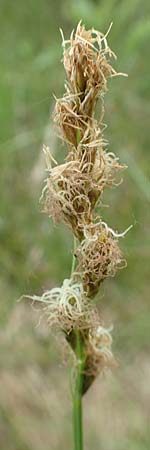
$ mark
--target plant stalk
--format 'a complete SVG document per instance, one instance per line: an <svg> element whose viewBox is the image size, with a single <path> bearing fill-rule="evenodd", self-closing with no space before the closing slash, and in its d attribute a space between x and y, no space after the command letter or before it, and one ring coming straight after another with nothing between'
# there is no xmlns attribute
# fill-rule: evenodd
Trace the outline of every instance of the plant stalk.
<svg viewBox="0 0 150 450"><path fill-rule="evenodd" d="M82 344L82 340L81 335L79 331L76 331L76 352L77 362L76 375L76 379L74 391L73 396L73 415L74 437L74 450L83 450L83 433L82 412L82 390L83 376L84 358Z"/></svg>
<svg viewBox="0 0 150 450"><path fill-rule="evenodd" d="M83 345L81 333L78 329L75 332L75 338L76 342L75 347L75 351L77 364L76 369L76 375L75 386L71 386L72 399L73 403L73 420L74 442L74 450L83 450L83 435L82 412L82 390L83 378L84 358ZM72 276L74 272L76 263L76 259L74 255L74 253L76 246L76 240L74 236L73 256L72 260L71 275Z"/></svg>

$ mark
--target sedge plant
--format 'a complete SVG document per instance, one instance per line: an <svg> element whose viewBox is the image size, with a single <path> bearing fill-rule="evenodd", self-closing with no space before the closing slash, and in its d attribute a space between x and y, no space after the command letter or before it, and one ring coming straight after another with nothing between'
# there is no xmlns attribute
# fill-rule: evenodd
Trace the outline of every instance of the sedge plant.
<svg viewBox="0 0 150 450"><path fill-rule="evenodd" d="M108 144L103 135L105 127L103 122L104 112L104 96L108 89L107 83L108 79L119 75L112 66L111 61L117 57L108 46L107 37L108 31L105 35L94 29L86 30L84 26L80 21L76 30L72 32L69 40L65 40L62 31L63 62L66 74L65 92L61 99L56 99L54 114L54 121L67 151L64 163L59 165L54 159L48 147L44 147L47 165L47 176L42 193L41 199L44 211L57 223L63 220L73 233L74 239L73 259L70 277L64 280L63 285L44 292L41 296L33 295L32 300L41 302L49 326L61 329L74 356L74 369L71 384L73 407L74 441L74 450L83 450L82 402L82 398L98 375L115 365L115 361L112 351L112 343L111 328L107 328L101 318L95 305L94 299L105 279L114 276L117 270L125 267L126 263L118 244L118 240L127 232L118 234L109 226L97 212L97 207L101 205L104 189L121 184L118 175L126 166L121 165L117 156L108 150ZM98 100L100 113L96 113Z"/></svg>

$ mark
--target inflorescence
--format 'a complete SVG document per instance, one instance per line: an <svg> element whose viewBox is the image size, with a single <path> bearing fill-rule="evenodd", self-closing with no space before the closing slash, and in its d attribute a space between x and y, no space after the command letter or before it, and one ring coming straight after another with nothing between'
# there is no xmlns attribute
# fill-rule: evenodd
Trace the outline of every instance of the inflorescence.
<svg viewBox="0 0 150 450"><path fill-rule="evenodd" d="M111 329L106 329L99 317L92 300L97 293L101 284L107 277L114 276L117 270L124 267L126 263L119 248L118 243L119 234L115 233L101 218L97 218L95 209L100 203L104 189L120 183L120 171L126 167L121 165L115 154L107 151L107 143L103 136L105 127L103 123L104 109L104 95L108 88L107 79L119 75L111 65L110 61L116 57L108 45L107 36L93 29L87 31L80 21L75 32L73 31L69 40L65 40L62 31L63 60L66 76L65 93L63 97L56 100L54 118L59 134L67 149L67 154L64 164L58 165L51 156L48 147L44 148L47 161L47 170L48 174L42 194L43 210L58 223L61 219L69 226L73 233L77 243L74 253L76 260L76 266L70 278L64 281L60 288L54 288L46 292L40 297L34 296L33 300L42 302L45 313L48 318L48 323L58 327L63 330L70 345L76 355L76 330L80 332L85 357L83 393L86 391L98 373L115 364L111 348L112 344ZM100 99L101 110L99 121L96 117L96 107L98 99Z"/></svg>

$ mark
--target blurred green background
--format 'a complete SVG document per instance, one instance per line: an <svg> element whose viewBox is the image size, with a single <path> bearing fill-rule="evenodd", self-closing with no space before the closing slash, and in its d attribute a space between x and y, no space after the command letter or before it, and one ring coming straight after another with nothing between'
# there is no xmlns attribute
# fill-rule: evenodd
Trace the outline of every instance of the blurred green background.
<svg viewBox="0 0 150 450"><path fill-rule="evenodd" d="M85 448L96 450L145 450L150 448L150 366L149 267L150 245L149 231L150 183L149 179L150 157L150 139L148 118L150 95L150 75L149 53L150 31L150 1L130 0L90 0L34 0L18 1L0 0L0 27L1 31L0 50L0 189L1 193L0 216L0 297L0 450L55 450L72 449L71 402L68 386L68 364L64 364L66 350L61 348L61 337L54 338L43 319L38 327L39 312L32 309L28 301L16 302L23 293L40 293L45 289L60 284L64 278L69 276L71 263L72 235L64 225L54 226L48 217L40 212L39 199L45 175L45 166L42 150L42 143L49 144L56 159L63 161L64 150L54 131L51 116L54 105L53 93L58 97L63 94L64 72L62 62L62 52L59 28L63 29L66 38L80 19L88 26L106 32L112 20L113 26L108 41L118 57L115 68L128 74L128 78L119 77L109 81L109 91L105 97L106 105L105 122L109 125L104 135L110 142L109 149L119 155L122 163L128 164L128 170L124 172L124 181L121 187L104 192L103 203L111 206L101 210L103 217L114 229L122 231L132 224L133 228L120 243L128 263L127 268L105 283L100 293L100 311L108 324L114 323L114 351L119 362L119 368L103 380L98 378L84 398Z"/></svg>

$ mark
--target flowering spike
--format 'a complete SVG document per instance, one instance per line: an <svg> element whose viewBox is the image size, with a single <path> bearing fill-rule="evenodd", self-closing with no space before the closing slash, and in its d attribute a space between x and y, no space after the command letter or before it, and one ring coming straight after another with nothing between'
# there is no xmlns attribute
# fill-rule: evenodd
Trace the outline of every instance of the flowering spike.
<svg viewBox="0 0 150 450"><path fill-rule="evenodd" d="M55 288L45 293L40 297L34 296L32 300L41 302L50 325L54 325L62 329L75 355L77 354L77 333L79 333L84 357L84 364L82 394L84 394L91 384L98 373L114 365L114 359L112 353L112 339L110 333L111 329L106 329L102 321L98 322L98 316L92 301L101 284L107 277L115 275L117 269L124 267L125 263L118 245L118 238L123 236L129 229L119 235L110 228L101 218L97 219L95 207L101 200L105 188L119 185L121 181L116 174L126 167L121 165L115 154L107 150L107 142L102 135L106 126L103 124L104 110L104 95L108 88L107 79L118 75L109 62L117 57L108 46L107 37L112 25L112 23L105 35L93 29L87 31L80 21L76 30L71 33L70 40L65 40L62 30L63 61L67 79L65 86L65 93L63 97L56 100L54 115L54 120L59 130L60 136L66 145L67 151L65 162L59 166L45 146L44 148L48 170L48 176L42 194L42 200L44 209L57 223L62 219L71 229L77 240L77 246L74 253L77 263L70 279L65 280L60 288ZM100 119L96 117L95 109L99 97L101 102L101 110Z"/></svg>

